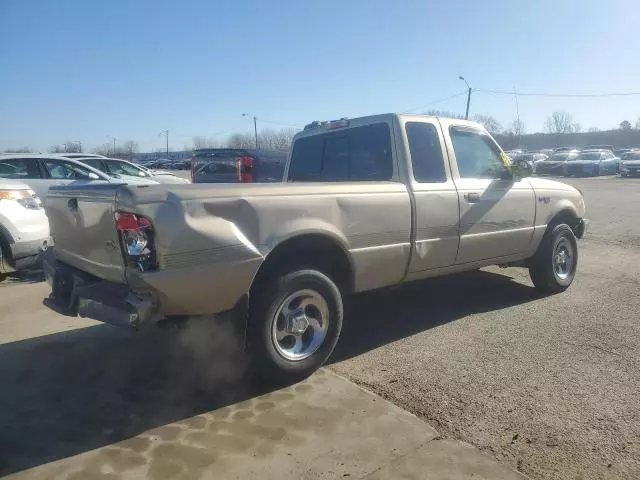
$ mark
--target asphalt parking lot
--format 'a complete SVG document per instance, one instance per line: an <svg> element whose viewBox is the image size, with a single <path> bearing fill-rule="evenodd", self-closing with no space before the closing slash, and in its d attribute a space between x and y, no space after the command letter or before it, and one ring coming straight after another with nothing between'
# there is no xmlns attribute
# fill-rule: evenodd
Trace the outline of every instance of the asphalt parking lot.
<svg viewBox="0 0 640 480"><path fill-rule="evenodd" d="M532 289L526 270L490 268L478 272L417 283L384 295L362 295L350 305L349 318L331 368L427 420L443 435L463 439L533 478L561 479L640 478L640 266L640 179L600 178L564 179L584 191L591 225L581 245L577 279L567 293L543 298Z"/></svg>
<svg viewBox="0 0 640 480"><path fill-rule="evenodd" d="M581 245L578 277L568 292L548 298L536 294L524 270L495 268L420 282L400 288L358 296L347 303L343 335L328 367L426 420L446 438L468 441L504 464L535 478L569 479L640 478L640 325L638 321L640 309L640 179L602 177L566 180L584 191L591 225ZM268 387L243 383L244 361L220 326L215 335L204 335L202 330L171 332L160 330L141 341L126 331L80 319L62 317L57 321L40 322L48 312L40 303L49 290L37 271L13 277L0 286L0 313L20 308L21 315L0 315L0 449L11 454L0 461L0 472L11 473L131 437L142 430L158 427L217 408L247 402L260 395L276 395L260 404L277 402L279 397Z"/></svg>

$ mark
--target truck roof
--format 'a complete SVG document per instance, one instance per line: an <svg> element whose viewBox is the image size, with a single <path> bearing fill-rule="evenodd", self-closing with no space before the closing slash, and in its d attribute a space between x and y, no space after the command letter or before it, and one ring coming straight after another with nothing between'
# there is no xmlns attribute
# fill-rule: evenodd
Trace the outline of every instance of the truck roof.
<svg viewBox="0 0 640 480"><path fill-rule="evenodd" d="M330 131L344 129L376 123L387 122L391 121L396 118L403 120L425 120L438 121L441 117L460 125L484 129L484 127L479 123L467 120L416 114L398 113L387 113L381 114L351 118L341 118L336 120L324 121L314 121L304 127L304 130L295 135L294 141L299 138L316 135Z"/></svg>

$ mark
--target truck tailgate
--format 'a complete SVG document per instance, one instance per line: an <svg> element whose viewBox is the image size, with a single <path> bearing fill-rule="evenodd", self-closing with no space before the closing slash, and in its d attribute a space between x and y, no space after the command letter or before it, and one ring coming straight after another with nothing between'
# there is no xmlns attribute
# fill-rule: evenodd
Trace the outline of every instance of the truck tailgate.
<svg viewBox="0 0 640 480"><path fill-rule="evenodd" d="M124 264L118 235L115 227L114 218L115 201L119 190L124 185L114 184L82 185L51 186L47 197L46 210L54 243L55 255L60 261L103 279L121 283L125 282Z"/></svg>

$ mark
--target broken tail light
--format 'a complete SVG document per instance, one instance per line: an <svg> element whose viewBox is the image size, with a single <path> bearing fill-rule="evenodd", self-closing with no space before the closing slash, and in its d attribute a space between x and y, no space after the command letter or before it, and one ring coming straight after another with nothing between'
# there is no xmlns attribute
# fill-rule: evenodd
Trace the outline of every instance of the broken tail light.
<svg viewBox="0 0 640 480"><path fill-rule="evenodd" d="M137 268L142 272L155 268L156 264L154 242L154 233L153 226L150 220L144 217L127 212L116 212L114 217L116 229L118 232L126 265Z"/></svg>

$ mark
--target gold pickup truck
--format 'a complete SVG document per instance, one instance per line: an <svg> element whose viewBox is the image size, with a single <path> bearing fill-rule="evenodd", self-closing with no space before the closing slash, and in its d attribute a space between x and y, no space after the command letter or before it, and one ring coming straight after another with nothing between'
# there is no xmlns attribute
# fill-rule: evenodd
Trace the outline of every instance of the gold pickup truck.
<svg viewBox="0 0 640 480"><path fill-rule="evenodd" d="M248 345L264 373L293 377L309 374L323 364L336 345L343 322L343 298L353 293L496 264L528 267L535 288L548 293L562 292L573 282L578 262L577 239L585 233L585 205L581 192L565 183L529 177L523 167L513 165L486 130L474 122L394 113L353 119L312 123L295 137L281 183L260 184L126 185L65 186L51 188L46 205L56 249L45 255L45 272L53 291L46 303L59 310L112 323L139 327L167 318L235 312Z"/></svg>

